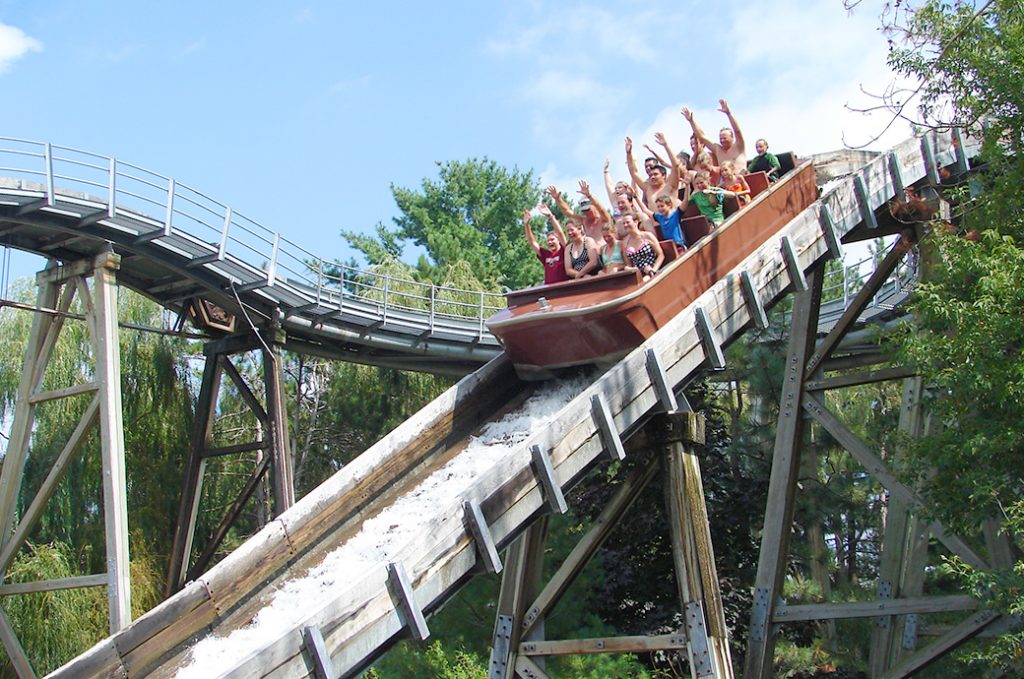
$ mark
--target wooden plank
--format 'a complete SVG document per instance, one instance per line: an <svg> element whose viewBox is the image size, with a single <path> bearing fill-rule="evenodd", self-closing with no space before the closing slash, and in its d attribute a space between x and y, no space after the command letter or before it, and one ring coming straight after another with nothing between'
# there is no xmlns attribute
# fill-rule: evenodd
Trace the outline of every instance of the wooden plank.
<svg viewBox="0 0 1024 679"><path fill-rule="evenodd" d="M535 662L528 657L520 655L516 660L515 670L517 676L523 679L550 679L548 674Z"/></svg>
<svg viewBox="0 0 1024 679"><path fill-rule="evenodd" d="M841 241L838 235L831 210L827 204L822 204L820 211L820 221L824 238L827 245L829 253L833 259L841 260L843 254Z"/></svg>
<svg viewBox="0 0 1024 679"><path fill-rule="evenodd" d="M0 596L4 596L79 588L105 586L107 582L107 575L102 573L97 575L77 576L30 582L16 583L9 583L0 585Z"/></svg>
<svg viewBox="0 0 1024 679"><path fill-rule="evenodd" d="M778 607L773 617L773 622L780 623L800 622L817 620L874 617L881 615L903 615L911 613L930 613L973 610L978 608L978 601L967 595L946 595L942 596L881 599L875 601L810 604Z"/></svg>
<svg viewBox="0 0 1024 679"><path fill-rule="evenodd" d="M34 404L47 401L60 399L69 397L84 393L89 393L94 392L100 388L98 382L88 382L60 389L51 390L34 394L30 397L29 401Z"/></svg>
<svg viewBox="0 0 1024 679"><path fill-rule="evenodd" d="M668 379L657 352L654 348L646 350L646 371L650 378L653 387L664 410L668 412L675 411L678 407L675 395L673 390L669 384Z"/></svg>
<svg viewBox="0 0 1024 679"><path fill-rule="evenodd" d="M493 540L485 518L478 502L474 500L467 500L464 504L464 510L465 518L473 536L482 563L486 572L494 574L502 572L502 563Z"/></svg>
<svg viewBox="0 0 1024 679"><path fill-rule="evenodd" d="M646 636L630 636L565 640L522 642L519 648L519 654L529 656L583 655L613 653L646 653L662 650L678 650L685 649L687 644L686 637L679 633L673 634Z"/></svg>
<svg viewBox="0 0 1024 679"><path fill-rule="evenodd" d="M853 183L854 191L860 210L861 217L866 226L870 230L876 230L878 227L878 222L870 203L870 198L862 175L858 174L853 177Z"/></svg>
<svg viewBox="0 0 1024 679"><path fill-rule="evenodd" d="M903 367L886 368L859 372L815 380L810 380L805 383L806 390L810 392L844 388L848 387L912 377L915 373L912 369Z"/></svg>
<svg viewBox="0 0 1024 679"><path fill-rule="evenodd" d="M765 309L749 271L743 270L740 274L741 283L743 294L743 301L747 308L748 312L757 328L763 330L767 328L769 324Z"/></svg>
<svg viewBox="0 0 1024 679"><path fill-rule="evenodd" d="M792 282L795 291L799 292L807 290L808 286L806 278L803 271L798 262L792 241L789 237L784 235L781 239L781 246L784 262Z"/></svg>

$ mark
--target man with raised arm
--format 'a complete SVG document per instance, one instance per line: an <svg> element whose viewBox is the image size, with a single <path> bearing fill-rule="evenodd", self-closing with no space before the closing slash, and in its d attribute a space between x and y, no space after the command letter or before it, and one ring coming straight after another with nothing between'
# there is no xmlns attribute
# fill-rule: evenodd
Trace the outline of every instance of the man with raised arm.
<svg viewBox="0 0 1024 679"><path fill-rule="evenodd" d="M671 168L669 172L663 165L654 165L647 169L648 178L644 180L639 174L632 153L633 142L630 137L625 137L625 148L627 167L634 182L640 187L643 194L643 200L653 211L656 199L659 195L670 194L674 196L678 193L681 170L676 157L663 134L659 132L655 134L655 140L664 148L667 154L667 158L671 159Z"/></svg>
<svg viewBox="0 0 1024 679"><path fill-rule="evenodd" d="M575 214L583 224L585 235L597 242L601 242L604 224L611 224L611 217L605 208L593 197L588 183L581 179L579 183L579 192L583 197L579 205L579 213L574 212L553 184L546 190L566 218Z"/></svg>
<svg viewBox="0 0 1024 679"><path fill-rule="evenodd" d="M720 111L726 114L732 128L725 127L720 130L718 143L713 142L703 131L695 121L692 113L686 106L681 109L682 115L689 123L694 133L700 141L711 149L717 160L716 165L720 166L723 162L731 160L736 163L737 168L747 168L747 161L745 147L745 143L737 122L731 112L725 99L720 99Z"/></svg>

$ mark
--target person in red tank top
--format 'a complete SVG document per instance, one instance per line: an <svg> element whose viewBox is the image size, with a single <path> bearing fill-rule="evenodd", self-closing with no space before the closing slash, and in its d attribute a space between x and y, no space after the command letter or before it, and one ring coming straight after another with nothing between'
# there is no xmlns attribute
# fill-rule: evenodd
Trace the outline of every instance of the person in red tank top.
<svg viewBox="0 0 1024 679"><path fill-rule="evenodd" d="M533 233L531 225L531 213L528 209L523 212L523 223L525 235L530 246L538 257L544 268L544 285L564 281L569 279L563 264L563 255L566 237L558 221L545 204L541 203L537 208L546 218L553 228L547 233L545 243L547 247L541 247Z"/></svg>

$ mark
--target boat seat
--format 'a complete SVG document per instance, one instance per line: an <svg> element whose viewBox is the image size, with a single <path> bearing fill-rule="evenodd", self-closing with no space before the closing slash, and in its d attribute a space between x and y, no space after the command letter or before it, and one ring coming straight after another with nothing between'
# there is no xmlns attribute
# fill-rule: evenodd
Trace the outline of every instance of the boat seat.
<svg viewBox="0 0 1024 679"><path fill-rule="evenodd" d="M672 239L667 240L660 240L659 243L664 254L664 260L662 266L663 267L678 258L679 252L675 243Z"/></svg>
<svg viewBox="0 0 1024 679"><path fill-rule="evenodd" d="M777 154L780 165L780 169L778 173L779 177L789 172L795 168L797 163L797 158L791 151Z"/></svg>
<svg viewBox="0 0 1024 679"><path fill-rule="evenodd" d="M751 199L755 198L763 191L767 190L770 184L768 178L767 173L762 171L746 174L745 178L751 190Z"/></svg>
<svg viewBox="0 0 1024 679"><path fill-rule="evenodd" d="M698 216L684 218L681 222L681 226L687 242L692 245L712 231L711 230L710 224L706 218L698 213Z"/></svg>

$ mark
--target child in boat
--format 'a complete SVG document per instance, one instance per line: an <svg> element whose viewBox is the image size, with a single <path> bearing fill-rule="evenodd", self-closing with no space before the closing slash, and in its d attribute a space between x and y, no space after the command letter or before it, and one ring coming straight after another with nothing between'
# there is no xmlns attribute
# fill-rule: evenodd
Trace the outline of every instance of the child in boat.
<svg viewBox="0 0 1024 679"><path fill-rule="evenodd" d="M709 174L709 180L712 186L717 186L721 178L720 171L720 167L714 164L714 157L709 153L705 151L698 155L694 162L696 167L696 171L691 179L691 183L695 177L697 172L704 171Z"/></svg>
<svg viewBox="0 0 1024 679"><path fill-rule="evenodd" d="M603 242L600 248L600 255L603 266L600 273L604 274L621 270L625 268L626 264L622 254L620 243L617 238L616 227L610 224L606 224L603 228L602 234Z"/></svg>
<svg viewBox="0 0 1024 679"><path fill-rule="evenodd" d="M766 172L769 182L775 182L779 177L781 169L780 160L773 154L768 152L768 142L762 138L756 141L755 148L758 154L748 162L747 169L747 173L759 172L761 171Z"/></svg>
<svg viewBox="0 0 1024 679"><path fill-rule="evenodd" d="M563 254L566 237L558 221L543 202L538 208L552 226L552 230L546 234L546 247L541 247L534 236L531 226L531 214L529 210L523 211L523 218L524 232L529 244L543 265L544 271L544 284L558 283L569 279L563 264Z"/></svg>
<svg viewBox="0 0 1024 679"><path fill-rule="evenodd" d="M739 173L736 164L732 161L724 161L721 166L721 180L719 186L736 194L740 209L751 201L751 190L743 175Z"/></svg>
<svg viewBox="0 0 1024 679"><path fill-rule="evenodd" d="M671 196L663 195L656 198L656 212L652 212L646 209L646 205L641 207L649 219L656 222L660 230L661 239L674 241L678 253L684 251L688 246L681 224L683 217L681 206L685 203L680 203ZM686 199L689 199L689 187L687 184L686 189Z"/></svg>
<svg viewBox="0 0 1024 679"><path fill-rule="evenodd" d="M707 171L702 170L697 172L694 179L694 189L690 197L689 202L696 205L701 214L710 222L713 228L719 226L725 219L723 207L724 198L737 195L734 192L711 186L710 175Z"/></svg>

